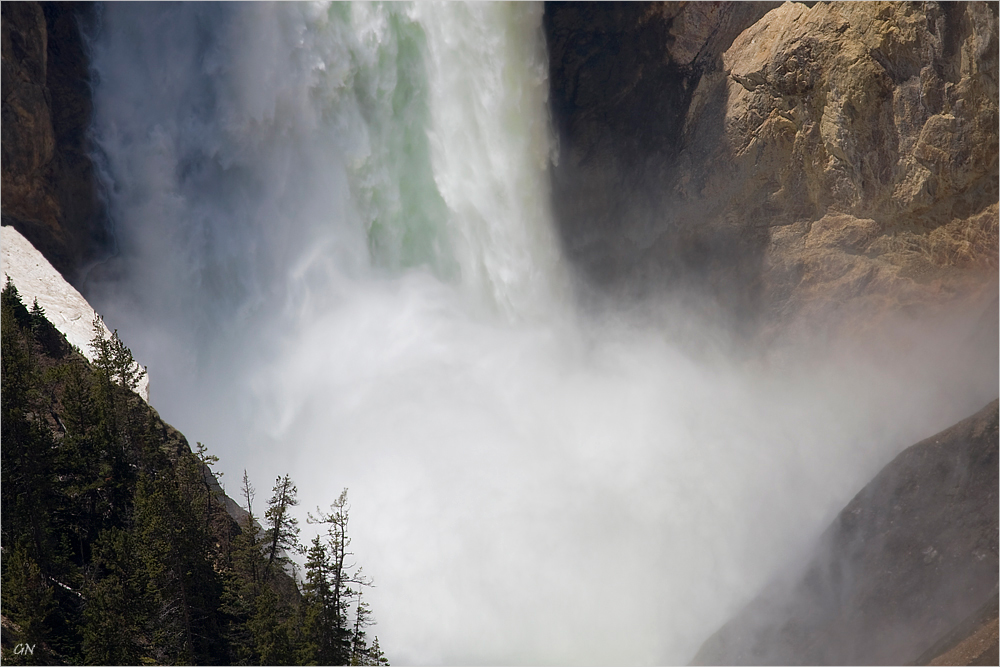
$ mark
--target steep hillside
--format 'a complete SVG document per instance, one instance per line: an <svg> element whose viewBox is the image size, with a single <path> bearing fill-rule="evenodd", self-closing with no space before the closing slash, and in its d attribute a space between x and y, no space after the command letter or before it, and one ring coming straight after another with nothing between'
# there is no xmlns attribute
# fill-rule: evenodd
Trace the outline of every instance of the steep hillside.
<svg viewBox="0 0 1000 667"><path fill-rule="evenodd" d="M93 324L97 314L86 300L47 260L44 256L13 227L5 226L0 229L0 259L0 271L4 280L9 278L16 284L24 301L29 304L37 301L44 310L50 322L77 348L90 360L94 360L89 344L93 334ZM144 400L149 401L149 377L144 371L135 390ZM106 336L110 337L112 332L101 322Z"/></svg>
<svg viewBox="0 0 1000 667"><path fill-rule="evenodd" d="M0 499L2 506L2 660L12 664L387 664L375 638L369 646L364 629L372 623L370 610L361 601L361 588L372 583L343 558L348 542L346 492L321 520L339 526L324 540L317 536L308 552L304 593L288 573L290 554L299 551L297 520L290 514L298 492L287 475L277 480L263 516L252 515L254 488L244 476L245 510L225 495L209 466L218 460L198 444L196 451L135 392L141 372L121 340L96 323L92 341L93 365L50 323L36 301L29 311L9 279L2 293L2 449Z"/></svg>
<svg viewBox="0 0 1000 667"><path fill-rule="evenodd" d="M708 640L694 659L694 664L906 664L932 661L995 623L998 578L998 404L996 400L975 415L905 450L891 462L846 506L821 539L807 567L777 580ZM996 636L991 640L995 656Z"/></svg>

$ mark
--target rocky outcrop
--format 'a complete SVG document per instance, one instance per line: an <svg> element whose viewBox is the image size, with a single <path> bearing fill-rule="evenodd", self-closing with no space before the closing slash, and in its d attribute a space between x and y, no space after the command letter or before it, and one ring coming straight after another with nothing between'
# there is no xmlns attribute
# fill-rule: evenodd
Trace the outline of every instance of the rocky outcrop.
<svg viewBox="0 0 1000 667"><path fill-rule="evenodd" d="M907 449L891 462L847 505L821 539L814 556L805 569L776 582L705 642L695 659L694 664L908 664L920 658L928 663L961 646L978 656L990 647L977 648L977 633L987 634L995 621L998 576L998 404L996 400L980 412L950 428Z"/></svg>
<svg viewBox="0 0 1000 667"><path fill-rule="evenodd" d="M996 287L998 196L997 8L995 3L785 3L777 7L760 3L672 3L611 7L547 6L553 112L562 146L553 175L555 206L567 252L593 284L637 290L695 288L741 318L781 324L804 314L815 316L846 305L865 317L927 306Z"/></svg>
<svg viewBox="0 0 1000 667"><path fill-rule="evenodd" d="M21 2L2 4L2 181L2 222L19 230L71 283L77 280L79 272L95 260L107 255L111 240L95 181L86 138L91 112L88 64L78 24L94 10L88 3L51 3Z"/></svg>

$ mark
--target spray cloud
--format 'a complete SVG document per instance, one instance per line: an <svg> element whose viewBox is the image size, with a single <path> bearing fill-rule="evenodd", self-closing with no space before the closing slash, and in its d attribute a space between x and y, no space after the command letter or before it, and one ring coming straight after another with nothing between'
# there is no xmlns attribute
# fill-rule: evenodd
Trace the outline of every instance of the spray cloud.
<svg viewBox="0 0 1000 667"><path fill-rule="evenodd" d="M917 367L918 345L894 357L809 347L774 364L691 350L644 313L624 308L595 317L574 307L570 273L560 255L549 214L547 164L554 153L548 121L545 48L538 5L110 4L92 38L96 137L121 254L89 277L87 295L150 368L152 401L167 420L220 455L230 490L246 468L259 487L287 471L299 486L302 510L328 506L344 486L351 488L353 549L376 584L370 598L390 660L407 663L681 662L783 562L806 547L857 489L900 448L977 408L978 392L943 393L933 376L949 366ZM693 327L670 327L703 339L716 334ZM680 306L658 310L675 321L687 317Z"/></svg>

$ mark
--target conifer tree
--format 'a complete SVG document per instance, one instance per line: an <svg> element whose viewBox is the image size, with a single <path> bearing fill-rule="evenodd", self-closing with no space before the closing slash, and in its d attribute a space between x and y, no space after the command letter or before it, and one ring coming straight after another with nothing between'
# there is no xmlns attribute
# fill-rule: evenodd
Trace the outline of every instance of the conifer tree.
<svg viewBox="0 0 1000 667"><path fill-rule="evenodd" d="M327 548L318 534L313 540L307 552L307 558L305 567L306 579L303 586L302 619L302 649L299 657L302 664L336 664L343 657L337 616L334 612L334 601L332 587L332 566Z"/></svg>
<svg viewBox="0 0 1000 667"><path fill-rule="evenodd" d="M87 603L84 610L83 649L86 662L90 664L119 665L139 664L141 656L140 642L145 638L143 620L149 617L145 605L146 584L136 551L135 538L127 531L113 528L104 531L95 546L94 562L83 593Z"/></svg>
<svg viewBox="0 0 1000 667"><path fill-rule="evenodd" d="M51 510L54 504L53 472L55 455L51 430L46 420L50 402L42 389L42 378L33 344L31 317L21 301L15 286L8 278L2 297L0 364L2 368L2 387L0 391L0 422L3 428L3 445L0 449L0 474L4 491L2 502L4 545L8 547L26 537L30 556L46 572L46 564L54 559L57 545L51 523Z"/></svg>
<svg viewBox="0 0 1000 667"><path fill-rule="evenodd" d="M299 530L297 519L291 515L291 508L298 505L296 486L292 482L287 474L276 479L265 515L267 526L265 537L267 545L267 561L264 572L264 578L267 582L273 575L276 566L280 566L290 562L290 558L281 552L297 551L299 545L298 540Z"/></svg>
<svg viewBox="0 0 1000 667"><path fill-rule="evenodd" d="M286 604L272 587L264 587L256 598L254 613L246 624L253 639L255 652L261 665L290 665L296 663L296 648L293 641L293 627L295 618Z"/></svg>
<svg viewBox="0 0 1000 667"><path fill-rule="evenodd" d="M249 479L248 473L244 470L241 488L246 512L239 526L240 532L231 538L228 569L223 596L223 611L228 619L226 633L233 663L242 665L261 664L254 632L251 627L251 620L258 615L257 602L262 590L262 575L264 563L262 552L263 543L259 535L259 529L253 509L253 503L256 491Z"/></svg>
<svg viewBox="0 0 1000 667"><path fill-rule="evenodd" d="M210 527L218 505L217 498L217 493L213 488L211 482L213 476L222 477L222 472L215 473L211 468L219 461L219 457L208 453L207 447L201 442L197 442L194 457L199 465L200 469L196 475L200 480L200 485L204 494L203 498L205 514L205 526L207 531Z"/></svg>
<svg viewBox="0 0 1000 667"><path fill-rule="evenodd" d="M194 452L133 392L143 373L115 331L109 336L96 318L91 346L96 362L89 365L51 325L37 302L27 309L10 279L2 291L2 389L0 399L3 445L1 452L3 610L17 639L40 645L35 655L4 657L4 661L110 664L162 663L257 664L326 663L385 664L376 640L366 647L364 629L371 619L366 603L351 606L361 586L371 584L350 561L346 489L327 513L317 513L328 530L308 549L303 596L281 569L298 546L298 525L291 513L298 491L287 475L278 478L260 525L253 509L254 490L245 472L242 486L248 514L236 524L218 503L210 468L217 460L200 442Z"/></svg>
<svg viewBox="0 0 1000 667"><path fill-rule="evenodd" d="M369 648L367 644L365 629L374 624L369 606L363 599L360 589L356 594L357 600L355 607L355 619L351 636L351 665L369 665Z"/></svg>
<svg viewBox="0 0 1000 667"><path fill-rule="evenodd" d="M144 475L137 482L134 523L138 547L137 551L149 583L148 600L155 622L149 633L156 661L203 662L216 662L225 656L218 651L221 632L213 612L218 607L221 584L209 558L209 537L190 498L184 495L184 483L178 478L183 471L193 469L191 460L184 466L182 457L172 475L170 467L154 478Z"/></svg>
<svg viewBox="0 0 1000 667"><path fill-rule="evenodd" d="M22 542L4 556L3 563L3 575L4 615L18 626L21 642L37 647L44 646L50 636L50 619L54 606L52 586L42 572L38 564L30 555L27 546ZM4 656L6 661L10 661L14 664L48 664L45 657L40 650L38 654Z"/></svg>
<svg viewBox="0 0 1000 667"><path fill-rule="evenodd" d="M113 338L105 338L103 325L99 316L95 315L92 328L93 334L90 344L94 357L95 381L93 385L95 413L99 434L101 454L101 466L100 475L103 480L102 495L110 514L108 518L114 525L121 525L126 520L132 499L139 453L138 422L135 412L141 407L132 403L137 397L129 391L123 391L118 379L117 361L128 349L119 349Z"/></svg>
<svg viewBox="0 0 1000 667"><path fill-rule="evenodd" d="M363 573L360 568L354 570L355 564L348 562L352 553L348 550L351 541L348 535L349 509L346 488L332 504L329 513L318 509L316 515L308 514L308 522L327 525L327 539L323 547L326 551L329 564L329 600L326 612L332 617L335 639L332 655L335 664L348 664L351 659L351 646L352 634L348 619L351 599L359 591L351 586L369 586L373 583Z"/></svg>
<svg viewBox="0 0 1000 667"><path fill-rule="evenodd" d="M368 651L369 665L383 666L388 666L390 663L380 647L378 637L375 635L371 646Z"/></svg>

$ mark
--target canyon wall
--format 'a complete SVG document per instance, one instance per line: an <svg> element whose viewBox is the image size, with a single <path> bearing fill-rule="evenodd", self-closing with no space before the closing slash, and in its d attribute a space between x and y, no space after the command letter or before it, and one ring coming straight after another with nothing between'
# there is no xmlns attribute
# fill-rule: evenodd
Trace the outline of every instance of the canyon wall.
<svg viewBox="0 0 1000 667"><path fill-rule="evenodd" d="M800 571L788 571L706 641L693 662L699 664L926 664L982 629L994 628L993 638L973 656L993 661L944 664L996 664L996 616L982 613L996 607L998 576L998 403L994 401L973 416L905 450L856 495L823 535L812 557ZM956 640L936 647L936 641L954 629L961 631Z"/></svg>
<svg viewBox="0 0 1000 667"><path fill-rule="evenodd" d="M68 281L78 284L81 272L111 251L112 241L97 185L87 139L91 113L88 61L80 30L81 22L92 19L93 7L90 3L5 2L2 6L2 173L0 177L0 205L3 225L12 225L41 252Z"/></svg>
<svg viewBox="0 0 1000 667"><path fill-rule="evenodd" d="M580 293L598 303L664 296L681 299L758 343L803 334L805 340L862 339L967 317L976 322L969 335L938 344L967 349L988 369L997 367L998 151L997 3L675 3L548 3L544 20L550 57L551 109L560 147L552 169L553 203L564 249L585 287ZM785 573L705 642L695 661L700 664L922 664L958 659L995 663L997 578L997 402L981 413L906 451L885 469L842 511L800 570Z"/></svg>
<svg viewBox="0 0 1000 667"><path fill-rule="evenodd" d="M997 3L680 3L546 5L553 120L559 132L560 152L552 173L555 208L566 251L590 284L617 295L686 291L711 299L737 321L773 328L805 316L815 322L843 321L846 308L860 321L996 293L998 192Z"/></svg>
<svg viewBox="0 0 1000 667"><path fill-rule="evenodd" d="M676 3L551 3L545 8L551 111L560 146L551 171L554 209L565 252L591 294L630 299L671 293L724 314L734 326L764 338L796 326L876 326L880 318L911 314L935 316L935 309L967 306L983 312L978 348L997 350L998 111L997 3ZM87 267L114 249L86 141L91 111L88 64L79 25L93 18L87 5L4 2L2 6L2 220L25 236L70 282L78 284ZM809 605L810 585L844 591L830 568L831 554L947 574L988 565L996 572L996 501L982 505L993 514L967 514L958 477L992 470L993 478L976 477L976 490L996 493L996 406L946 437L950 450L928 441L903 456L846 510L821 545L816 574L781 605ZM740 627L813 641L819 626L752 626L776 617L772 610L737 618L705 647L704 660L736 661L727 634ZM752 637L741 645L753 661L802 659L848 661L857 656L822 652L815 646L762 643ZM912 532L880 532L896 507L881 500L903 497L905 518L938 516L941 530L965 530L943 546L925 537L936 524L913 521ZM923 616L928 643L984 596L952 597L947 617ZM861 609L884 592L877 566L870 581L845 608ZM927 580L916 576L886 594L909 605ZM815 621L840 613L824 597L797 618ZM863 554L851 548L883 539L903 546ZM870 627L844 626L841 635L854 640ZM982 535L994 550L977 559ZM893 663L908 658L897 649L886 654ZM794 650L794 656L755 651ZM872 619L890 618L873 606ZM869 641L875 651L893 647Z"/></svg>

